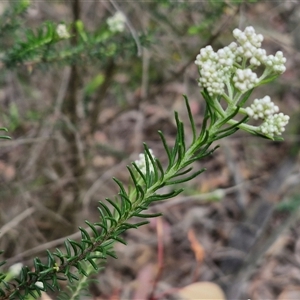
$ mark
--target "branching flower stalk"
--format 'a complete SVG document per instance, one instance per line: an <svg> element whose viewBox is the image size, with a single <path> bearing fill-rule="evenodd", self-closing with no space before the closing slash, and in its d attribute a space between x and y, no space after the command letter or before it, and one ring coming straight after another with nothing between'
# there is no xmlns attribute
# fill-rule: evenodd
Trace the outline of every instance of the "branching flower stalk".
<svg viewBox="0 0 300 300"><path fill-rule="evenodd" d="M109 256L116 257L112 249L115 242L126 244L120 235L129 229L136 228L147 223L144 219L156 217L161 214L144 213L151 203L172 198L180 193L183 189L173 189L170 193L164 194L159 193L162 187L181 184L190 180L205 171L205 169L193 171L192 163L213 153L217 146L211 147L214 142L235 132L240 129L247 131L252 134L274 140L281 140L279 135L283 132L289 117L279 112L278 108L271 100L269 96L256 100L248 108L243 108L254 88L272 81L285 71L285 59L280 51L275 56L267 55L261 47L262 35L256 34L253 27L247 27L244 32L237 29L232 31L238 43L233 43L216 52L209 46L201 50L194 63L198 64L200 77L199 82L206 105L206 109L201 130L197 131L187 96L185 100L193 136L191 144L187 146L185 142L184 125L175 111L175 117L177 128L176 140L173 147L169 147L162 132L158 131L168 159L168 164L165 169L149 147L144 143L144 153L128 169L131 180L131 184L127 190L117 178L113 178L120 189L118 195L115 199L106 199L106 203L100 201L98 209L100 216L100 221L95 223L85 222L91 229L92 235L83 228L79 228L82 235L81 241L66 240L65 245L65 251L58 249L54 252L47 251L48 263L44 263L38 258L34 258L34 271L24 266L20 274L13 283L2 280L2 287L0 291L0 299L25 299L26 295L40 295L42 290L59 290L59 280L68 280L72 283L88 275L92 269L98 270L99 263ZM252 116L254 120L262 119L263 123L258 126L248 124ZM253 71L260 65L266 68L260 77ZM88 271L85 264L90 264ZM136 217L142 220L136 222Z"/></svg>

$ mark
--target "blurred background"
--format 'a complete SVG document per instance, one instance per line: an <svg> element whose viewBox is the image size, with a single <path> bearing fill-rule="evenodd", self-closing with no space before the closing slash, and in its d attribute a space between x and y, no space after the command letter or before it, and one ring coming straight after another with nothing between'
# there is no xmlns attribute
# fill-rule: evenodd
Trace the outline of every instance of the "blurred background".
<svg viewBox="0 0 300 300"><path fill-rule="evenodd" d="M162 163L167 161L157 131L162 129L170 145L174 140L176 128L172 111L177 110L186 124L187 139L191 138L187 115L182 95L187 94L198 128L202 123L205 104L197 84L198 74L194 61L201 48L211 44L216 51L233 41L232 29L252 26L265 37L263 46L270 55L282 50L287 60L287 71L273 83L257 89L251 98L269 96L291 120L284 135L284 142L274 142L257 138L241 131L219 142L221 147L210 157L196 164L195 168L207 167L207 171L185 185L185 191L174 199L152 206L151 210L164 213L162 217L150 220L149 224L137 230L127 231L125 238L129 245L115 245L118 260L110 259L101 273L95 277L99 282L91 284L91 296L85 299L179 299L180 295L186 299L201 299L203 290L216 294L210 299L300 299L300 170L299 165L300 95L300 1L186 1L156 0L148 1L32 1L26 12L18 16L24 27L34 29L47 20L69 24L81 19L87 32L97 31L116 11L121 10L128 20L125 30L109 47L119 50L103 56L97 54L72 60L47 62L30 60L12 66L0 64L0 126L7 127L12 140L0 142L0 245L8 266L18 262L30 265L32 257L45 256L45 250L59 248L66 237L79 238L77 226L84 226L84 220L95 221L99 219L97 208L98 201L114 196L119 191L111 179L114 176L126 183L128 179L126 165L137 159L145 141ZM186 294L182 288L198 282L211 282L216 284L197 288L196 294ZM1 1L0 6L2 21L10 2ZM1 37L2 49L11 45L10 37ZM65 43L77 43L73 39Z"/></svg>

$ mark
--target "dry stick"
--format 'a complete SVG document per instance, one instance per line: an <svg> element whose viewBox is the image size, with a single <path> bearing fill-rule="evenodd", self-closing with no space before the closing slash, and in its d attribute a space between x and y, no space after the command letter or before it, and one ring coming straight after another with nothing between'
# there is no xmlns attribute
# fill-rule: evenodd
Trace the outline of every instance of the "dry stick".
<svg viewBox="0 0 300 300"><path fill-rule="evenodd" d="M231 193L238 191L240 188L240 186L244 186L244 188L251 186L255 182L263 180L265 176L262 176L257 178L249 180L245 180L242 182L231 187L225 188L219 188L207 193L202 193L193 195L185 196L177 196L175 199L169 200L164 201L166 202L154 204L150 208L150 209L155 207L157 210L161 211L162 209L166 209L172 206L194 200L198 202L200 201L204 203L217 201L221 201L225 196Z"/></svg>
<svg viewBox="0 0 300 300"><path fill-rule="evenodd" d="M249 279L257 265L261 260L267 251L274 243L283 232L289 228L298 221L300 217L300 213L299 208L297 211L291 212L287 218L281 225L276 227L272 231L271 235L268 238L263 235L264 239L262 244L258 242L258 246L253 249L246 259L242 267L237 274L236 277L239 278L238 282L233 282L229 291L228 295L229 299L239 298L246 280ZM259 237L258 241L262 240Z"/></svg>
<svg viewBox="0 0 300 300"><path fill-rule="evenodd" d="M235 159L234 159L230 149L229 140L225 139L220 142L223 147L226 158L226 160L228 167L230 171L233 175L233 179L236 187L237 187L237 194L236 192L237 198L237 204L242 213L244 213L245 208L247 200L247 198L245 190L243 185L240 184L243 182L243 177L240 171L240 169Z"/></svg>
<svg viewBox="0 0 300 300"><path fill-rule="evenodd" d="M12 147L10 148L16 147L21 145L32 144L40 142L45 142L46 140L48 141L49 139L53 139L57 138L53 136L48 136L46 137L28 138L22 138L15 140L5 140L1 141L0 148Z"/></svg>
<svg viewBox="0 0 300 300"><path fill-rule="evenodd" d="M141 94L141 99L144 100L146 99L148 95L149 77L149 72L150 58L150 54L148 49L144 48L143 50L142 63L142 75Z"/></svg>
<svg viewBox="0 0 300 300"><path fill-rule="evenodd" d="M157 223L156 227L157 231L157 236L158 242L157 246L158 262L158 270L155 278L154 281L152 290L148 298L150 300L156 300L155 293L157 286L163 271L164 265L164 250L163 235L164 237L163 230L163 222L162 218L157 218Z"/></svg>
<svg viewBox="0 0 300 300"><path fill-rule="evenodd" d="M104 72L104 77L105 77L104 81L100 87L94 100L93 107L93 108L90 113L90 133L92 134L96 131L98 122L98 118L101 108L102 103L106 96L107 92L108 89L112 81L114 73L116 66L113 58L109 58L109 59Z"/></svg>
<svg viewBox="0 0 300 300"><path fill-rule="evenodd" d="M76 214L80 209L81 202L80 201L80 195L83 183L83 176L85 168L84 161L82 160L80 148L81 143L79 141L78 135L79 119L77 113L77 100L80 75L77 65L74 63L71 67L71 72L67 94L64 101L62 110L65 116L65 120L69 120L68 121L62 132L68 143L68 150L69 156L68 164L72 173L74 180L70 187L72 192L72 202L69 206L69 209L66 209L63 216L76 227ZM75 26L76 21L80 20L80 0L75 0L71 2L73 19L72 33L73 37L69 40L72 46L76 46L78 42L78 33ZM75 131L69 129L75 127Z"/></svg>
<svg viewBox="0 0 300 300"><path fill-rule="evenodd" d="M67 66L63 72L62 82L60 86L59 90L55 104L54 115L51 126L47 123L48 124L45 124L41 130L40 138L41 142L42 143L38 143L32 148L31 153L28 157L29 157L28 161L22 172L28 176L29 172L35 164L38 159L41 155L54 129L55 124L60 114L62 103L67 91L67 88L70 75L70 68L68 67ZM16 143L18 146L18 141L17 139ZM39 140L40 139L35 139L35 141Z"/></svg>
<svg viewBox="0 0 300 300"><path fill-rule="evenodd" d="M43 251L57 247L64 244L64 242L68 239L76 240L81 238L82 233L80 231L70 235L45 243L38 246L30 249L18 254L15 256L7 260L7 265L11 265L24 259L27 258L31 257ZM90 227L85 227L87 228L83 228L89 233L93 232L92 231Z"/></svg>
<svg viewBox="0 0 300 300"><path fill-rule="evenodd" d="M128 162L129 161L123 161L118 164L110 169L103 174L92 184L83 197L82 204L83 202L83 207L82 212L83 210L83 215L86 216L88 215L88 209L90 205L92 196L93 196L104 183L112 178L114 174L116 174L119 170L124 168Z"/></svg>
<svg viewBox="0 0 300 300"><path fill-rule="evenodd" d="M37 210L33 207L30 207L18 215L10 221L3 226L0 230L0 238L4 236L6 233L7 232L16 226L22 221L29 216L35 212Z"/></svg>
<svg viewBox="0 0 300 300"><path fill-rule="evenodd" d="M266 189L266 193L262 199L267 199L260 202L257 212L263 220L262 224L258 224L260 227L256 240L245 260L243 264L234 276L230 281L230 285L226 296L230 299L237 299L240 297L244 284L256 268L256 264L263 256L268 249L273 243L284 228L292 223L294 219L294 217L290 220L286 220L280 228L276 230L272 230L272 234L269 238L267 234L271 218L274 212L274 200L278 200L281 196L280 191L283 183L288 174L292 171L295 164L295 157L288 157L280 166L278 172L271 179Z"/></svg>

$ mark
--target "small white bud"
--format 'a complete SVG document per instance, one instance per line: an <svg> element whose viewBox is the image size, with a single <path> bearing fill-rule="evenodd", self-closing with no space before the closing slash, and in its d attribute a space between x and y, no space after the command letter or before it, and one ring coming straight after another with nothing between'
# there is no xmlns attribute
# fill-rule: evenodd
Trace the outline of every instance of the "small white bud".
<svg viewBox="0 0 300 300"><path fill-rule="evenodd" d="M17 264L13 264L11 267L10 265L9 271L12 275L13 276L18 276L20 273L23 266L23 263L16 263Z"/></svg>

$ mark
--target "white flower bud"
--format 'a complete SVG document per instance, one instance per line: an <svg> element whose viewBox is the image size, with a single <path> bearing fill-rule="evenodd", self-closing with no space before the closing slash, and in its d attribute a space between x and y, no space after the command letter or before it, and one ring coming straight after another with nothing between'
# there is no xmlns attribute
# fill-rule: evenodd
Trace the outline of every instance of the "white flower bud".
<svg viewBox="0 0 300 300"><path fill-rule="evenodd" d="M141 171L144 174L146 174L146 160L144 152L139 154L139 159L135 161L135 162L137 166ZM149 166L150 172L154 172L154 169L152 164L149 158ZM149 151L152 157L155 158L155 157L153 153L152 149L149 149Z"/></svg>
<svg viewBox="0 0 300 300"><path fill-rule="evenodd" d="M41 281L37 281L35 284L36 286L42 289L44 289L44 285Z"/></svg>
<svg viewBox="0 0 300 300"><path fill-rule="evenodd" d="M17 263L13 264L13 265L9 267L9 271L12 275L13 276L18 276L20 273L23 266L23 263Z"/></svg>
<svg viewBox="0 0 300 300"><path fill-rule="evenodd" d="M59 24L56 29L56 32L59 37L59 38L63 39L67 39L70 38L70 35L65 24Z"/></svg>
<svg viewBox="0 0 300 300"><path fill-rule="evenodd" d="M235 74L233 77L234 86L242 92L246 92L248 90L253 88L258 82L257 74L255 73L250 69L246 69L242 70L243 69L237 69Z"/></svg>

